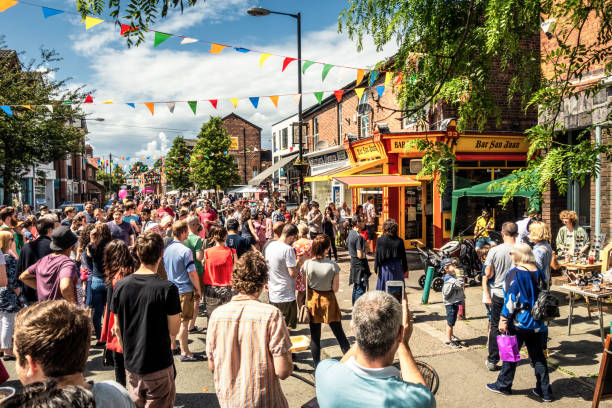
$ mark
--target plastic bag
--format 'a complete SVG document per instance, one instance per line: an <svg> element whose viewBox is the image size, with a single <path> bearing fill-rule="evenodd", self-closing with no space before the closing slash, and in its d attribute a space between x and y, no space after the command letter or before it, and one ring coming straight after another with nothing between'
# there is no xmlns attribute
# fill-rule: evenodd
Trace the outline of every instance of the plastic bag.
<svg viewBox="0 0 612 408"><path fill-rule="evenodd" d="M502 334L502 335L497 336L497 342L501 361L514 362L518 362L521 358L517 339L515 335Z"/></svg>

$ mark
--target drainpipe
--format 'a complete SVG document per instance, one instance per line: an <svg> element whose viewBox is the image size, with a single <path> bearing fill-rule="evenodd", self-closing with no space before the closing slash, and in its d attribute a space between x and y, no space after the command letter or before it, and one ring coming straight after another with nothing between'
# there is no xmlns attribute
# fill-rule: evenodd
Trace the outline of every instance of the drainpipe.
<svg viewBox="0 0 612 408"><path fill-rule="evenodd" d="M600 220L601 212L601 176L600 171L597 175L595 183L595 235L600 237L600 230L601 224ZM601 144L601 124L596 127L595 139L598 146ZM601 163L600 155L598 155L597 163L600 167Z"/></svg>

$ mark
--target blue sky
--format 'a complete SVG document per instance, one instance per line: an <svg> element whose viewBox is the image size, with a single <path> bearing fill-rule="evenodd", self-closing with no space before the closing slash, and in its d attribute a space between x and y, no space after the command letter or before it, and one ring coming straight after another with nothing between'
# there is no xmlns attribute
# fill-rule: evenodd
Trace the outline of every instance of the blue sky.
<svg viewBox="0 0 612 408"><path fill-rule="evenodd" d="M56 49L64 59L58 65L57 78L71 77L70 86L85 85L97 102L113 98L114 105L86 106L84 110L93 118L104 118L103 122L89 120L88 142L94 146L94 155L137 156L163 156L176 136L194 137L201 126L211 115L225 115L233 111L262 127L262 145L269 148L270 124L297 112L293 97L281 97L277 109L267 100L261 100L257 111L246 98L234 109L229 99L297 92L295 61L281 73L282 58L270 57L261 69L258 65L260 54L252 53L242 54L227 48L217 56L209 53L210 44L202 42L180 46L180 39L172 38L153 49L153 33L147 34L147 43L129 50L117 27L110 23L102 23L86 31L78 16L63 14L44 19L40 8L19 4L0 14L0 34L5 36L5 47L25 52L24 59L38 57L40 46ZM186 10L184 14L172 12L152 28L161 31L293 57L297 56L295 19L273 15L257 18L246 15L246 10L252 6L293 13L302 12L302 57L334 64L367 68L394 53L393 45L378 53L370 41L365 41L363 51L357 54L355 43L344 33L337 33L338 16L347 3L339 0L326 1L208 0ZM303 77L304 92L337 89L355 78L355 70L334 68L323 83L321 79L321 66L312 66ZM177 104L173 115L165 105L156 104L154 117L142 104L133 110L121 102L209 99L219 98L218 110L201 102L195 117L186 104ZM63 10L76 10L75 3L70 0L30 0L34 3ZM305 108L316 102L312 95L304 95Z"/></svg>

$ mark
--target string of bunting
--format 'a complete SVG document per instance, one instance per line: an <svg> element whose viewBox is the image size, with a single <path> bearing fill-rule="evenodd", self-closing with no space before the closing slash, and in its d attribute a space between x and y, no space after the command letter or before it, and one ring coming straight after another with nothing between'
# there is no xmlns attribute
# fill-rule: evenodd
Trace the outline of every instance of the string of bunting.
<svg viewBox="0 0 612 408"><path fill-rule="evenodd" d="M383 70L375 70L341 65L305 59L299 59L273 53L246 48L245 47L219 43L176 34L162 32L150 29L146 30L141 28L124 24L120 24L119 34L123 36L129 33L141 30L154 33L153 46L157 47L166 41L171 38L181 38L180 44L184 45L198 43L210 44L209 54L217 55L227 48L243 54L252 53L260 54L259 63L260 69L266 61L272 57L281 58L282 60L281 72L284 72L289 65L294 62L301 64L302 73L305 73L312 65L322 65L321 78L323 82L333 68L337 68L348 69L356 71L356 75L357 85L361 82L365 74L369 72L377 75L381 73L395 75L400 73ZM0 0L0 12L4 12L8 9L18 4L22 4L41 8L43 15L45 19L64 13L81 16L81 14L76 12L47 7L42 5L20 0ZM101 23L105 22L114 24L115 22L92 16L87 16L81 20L87 30Z"/></svg>

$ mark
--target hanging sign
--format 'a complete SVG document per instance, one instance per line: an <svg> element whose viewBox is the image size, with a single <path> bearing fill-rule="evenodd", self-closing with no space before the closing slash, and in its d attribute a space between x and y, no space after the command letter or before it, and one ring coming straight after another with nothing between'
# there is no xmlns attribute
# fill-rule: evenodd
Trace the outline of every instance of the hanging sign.
<svg viewBox="0 0 612 408"><path fill-rule="evenodd" d="M239 147L238 142L239 144L238 137L231 137L231 144L229 149L232 150L238 150Z"/></svg>

